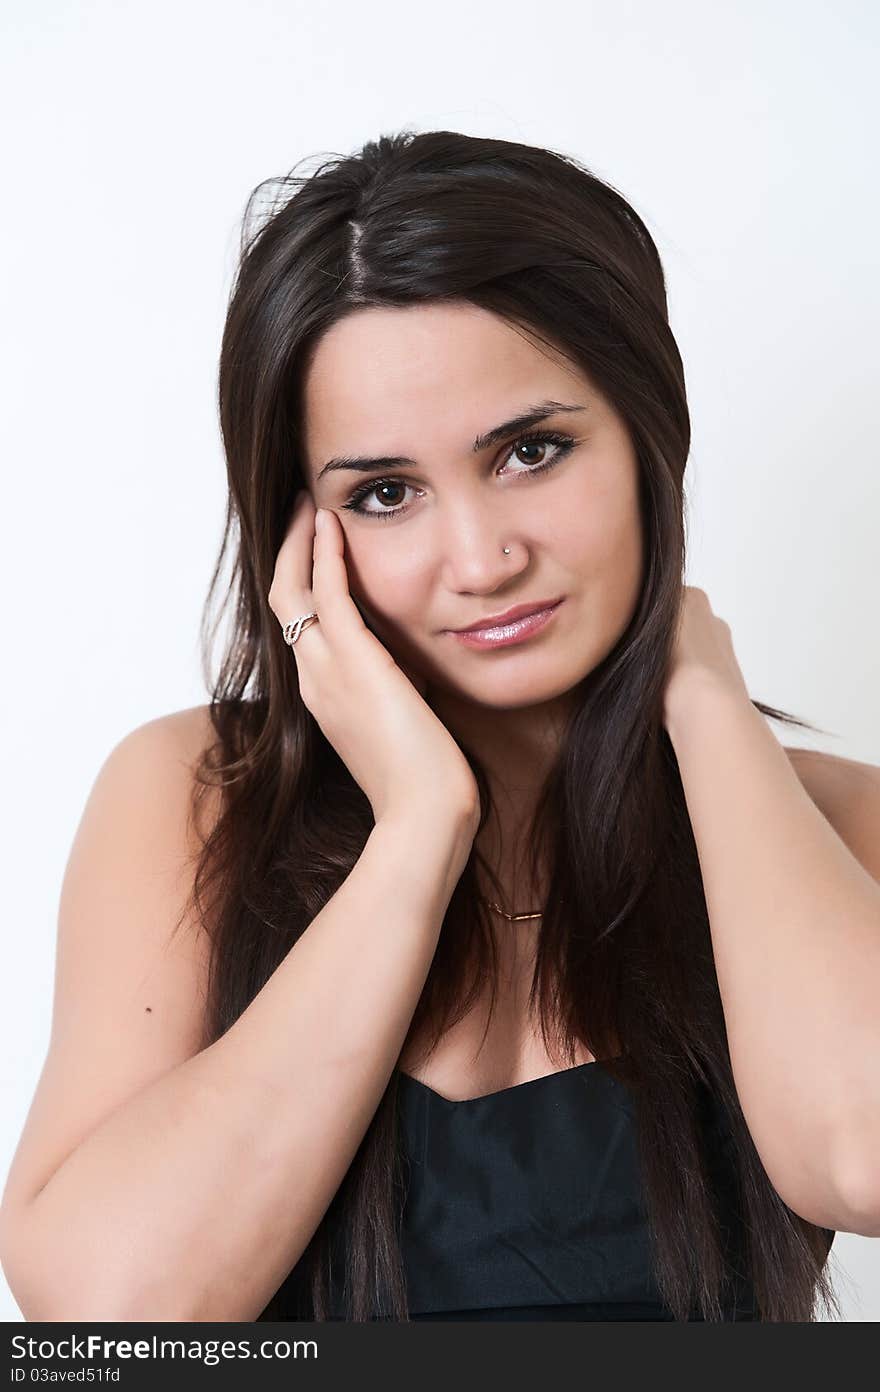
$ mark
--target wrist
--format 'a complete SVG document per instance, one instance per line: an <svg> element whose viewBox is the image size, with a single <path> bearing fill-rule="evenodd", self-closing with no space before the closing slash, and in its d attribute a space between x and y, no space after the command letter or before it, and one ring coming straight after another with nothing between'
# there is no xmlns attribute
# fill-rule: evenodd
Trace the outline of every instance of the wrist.
<svg viewBox="0 0 880 1392"><path fill-rule="evenodd" d="M415 799L405 804L400 804L384 813L376 821L373 833L388 849L393 856L403 849L406 855L421 862L428 861L450 865L454 870L456 880L466 864L476 833L479 818L469 805Z"/></svg>
<svg viewBox="0 0 880 1392"><path fill-rule="evenodd" d="M721 712L731 707L754 709L747 691L733 688L708 674L694 674L668 691L664 707L664 723L671 742L674 747L705 719L714 719Z"/></svg>
<svg viewBox="0 0 880 1392"><path fill-rule="evenodd" d="M473 843L473 832L463 816L442 807L427 807L423 803L388 812L378 819L368 839L374 855L379 855L385 870L390 869L400 894L412 894L417 899L427 898L431 906L445 912L447 903L465 868Z"/></svg>

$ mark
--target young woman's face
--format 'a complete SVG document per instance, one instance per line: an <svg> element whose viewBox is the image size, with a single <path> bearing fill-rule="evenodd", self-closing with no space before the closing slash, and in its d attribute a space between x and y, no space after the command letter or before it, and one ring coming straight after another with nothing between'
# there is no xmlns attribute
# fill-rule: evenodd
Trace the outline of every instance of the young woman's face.
<svg viewBox="0 0 880 1392"><path fill-rule="evenodd" d="M355 310L325 333L314 350L304 381L305 479L316 506L334 510L343 528L350 589L365 619L392 654L439 687L483 705L511 709L546 702L570 690L608 654L630 621L642 582L642 540L636 455L624 423L584 375L489 312L464 303ZM496 648L472 648L450 632L517 605L563 599L550 621L524 641ZM476 438L548 402L577 410L552 410L544 419L473 450ZM368 471L325 466L344 457L379 459ZM573 443L528 442L528 435L555 432Z"/></svg>

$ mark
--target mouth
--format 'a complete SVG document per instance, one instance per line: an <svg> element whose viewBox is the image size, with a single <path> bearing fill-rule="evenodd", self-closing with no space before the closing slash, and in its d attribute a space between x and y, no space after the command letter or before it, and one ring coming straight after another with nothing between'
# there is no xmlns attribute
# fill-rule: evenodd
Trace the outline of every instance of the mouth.
<svg viewBox="0 0 880 1392"><path fill-rule="evenodd" d="M536 605L521 605L498 616L492 616L480 621L478 626L459 630L447 630L452 636L469 646L483 648L505 646L525 640L544 627L552 618L563 602L564 597L555 600L543 601Z"/></svg>
<svg viewBox="0 0 880 1392"><path fill-rule="evenodd" d="M544 611L561 601L561 597L558 598L520 604L494 614L485 616L471 625L465 626L458 630L450 629L446 631L456 633L489 631L525 617Z"/></svg>

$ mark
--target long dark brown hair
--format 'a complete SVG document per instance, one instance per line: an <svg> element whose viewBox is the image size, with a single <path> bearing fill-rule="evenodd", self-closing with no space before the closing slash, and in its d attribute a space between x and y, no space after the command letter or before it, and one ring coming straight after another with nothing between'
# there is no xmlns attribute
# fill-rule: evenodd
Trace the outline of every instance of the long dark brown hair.
<svg viewBox="0 0 880 1392"><path fill-rule="evenodd" d="M570 156L529 145L444 131L402 132L257 186L249 196L219 362L219 413L229 481L226 527L204 608L202 650L215 741L202 756L194 798L221 787L221 814L204 837L192 898L212 941L204 1046L233 1024L355 866L374 823L369 802L298 696L297 668L266 600L296 491L305 484L301 454L303 366L321 334L356 307L469 301L559 351L592 379L628 426L637 454L645 551L643 588L628 627L607 657L585 678L535 815L529 844L551 870L532 990L545 1039L561 1043L569 1059L580 1041L632 1092L657 1283L674 1319L720 1320L735 1265L744 1264L761 1320L798 1322L840 1315L826 1266L832 1233L797 1216L774 1190L750 1137L735 1089L697 853L676 759L661 719L664 683L683 593L687 521L683 485L691 431L682 363L668 320L664 272L648 227L621 194ZM343 1231L347 1318L408 1318L399 1239L401 1168L396 1112L396 1068L349 1170L296 1268L305 1279L282 1285L259 1318L328 1318L333 1232ZM477 865L497 885L492 869L474 849L453 893L410 1034L427 1022L434 1042L495 982L494 938L477 895ZM722 1119L741 1226L732 1234L721 1202L706 1121L706 1098ZM491 809L488 781L473 752L465 749L480 788L483 826ZM764 716L813 729L807 722L754 699ZM216 677L209 670L222 615L229 618ZM256 207L273 190L266 216Z"/></svg>

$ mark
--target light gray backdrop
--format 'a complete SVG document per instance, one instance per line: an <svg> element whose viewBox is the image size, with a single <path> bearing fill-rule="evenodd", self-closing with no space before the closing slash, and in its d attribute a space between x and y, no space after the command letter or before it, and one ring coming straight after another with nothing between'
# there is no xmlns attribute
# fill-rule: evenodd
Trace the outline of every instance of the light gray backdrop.
<svg viewBox="0 0 880 1392"><path fill-rule="evenodd" d="M438 9L390 0L323 6L289 0L7 1L2 8L3 240L3 654L5 916L0 983L3 1087L0 1169L4 1177L44 1059L50 1023L58 891L72 838L95 774L114 743L145 719L205 701L195 646L199 611L220 531L225 485L215 409L215 363L245 197L257 182L314 153L347 152L385 131L444 127L549 145L573 154L621 190L648 221L667 267L672 322L685 360L692 413L690 583L702 585L729 624L751 693L835 731L817 747L879 764L876 535L880 497L875 421L878 260L876 182L878 7L867 0L625 3L448 0ZM880 1317L880 1241L838 1234L831 1259L848 1320ZM0 1279L0 1319L21 1317Z"/></svg>

